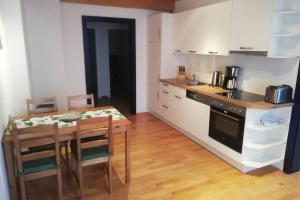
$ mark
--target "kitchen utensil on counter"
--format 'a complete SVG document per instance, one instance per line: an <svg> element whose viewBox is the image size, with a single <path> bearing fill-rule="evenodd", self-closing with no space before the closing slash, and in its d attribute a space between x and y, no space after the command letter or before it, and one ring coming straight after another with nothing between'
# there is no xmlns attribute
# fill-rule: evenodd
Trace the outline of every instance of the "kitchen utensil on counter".
<svg viewBox="0 0 300 200"><path fill-rule="evenodd" d="M233 77L238 77L239 73L239 67L235 66L227 66L226 69L226 74L225 72L226 76Z"/></svg>
<svg viewBox="0 0 300 200"><path fill-rule="evenodd" d="M228 66L227 65L226 70L223 86L224 89L235 90L237 90L238 87L237 80L239 73L239 67L235 66Z"/></svg>
<svg viewBox="0 0 300 200"><path fill-rule="evenodd" d="M186 79L186 73L185 66L179 66L178 69L177 79L182 80Z"/></svg>
<svg viewBox="0 0 300 200"><path fill-rule="evenodd" d="M211 84L213 86L220 86L221 82L222 73L220 71L217 71L213 72Z"/></svg>
<svg viewBox="0 0 300 200"><path fill-rule="evenodd" d="M266 88L265 101L268 102L276 104L280 104L292 102L292 98L293 90L291 86L285 85L282 85L278 86L269 86Z"/></svg>

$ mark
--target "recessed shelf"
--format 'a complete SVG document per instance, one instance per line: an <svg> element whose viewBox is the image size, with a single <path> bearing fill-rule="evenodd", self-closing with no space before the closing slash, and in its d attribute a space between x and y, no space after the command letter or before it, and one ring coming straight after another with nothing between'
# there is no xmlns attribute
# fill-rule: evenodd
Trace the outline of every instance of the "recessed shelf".
<svg viewBox="0 0 300 200"><path fill-rule="evenodd" d="M268 58L272 58L285 59L298 58L300 58L300 56L289 56L291 57L287 56L283 56L273 55L268 55Z"/></svg>
<svg viewBox="0 0 300 200"><path fill-rule="evenodd" d="M243 164L249 167L257 168L261 168L266 166L274 164L283 160L285 158L282 156L280 157L274 157L269 160L264 162L265 161L261 161L261 163L259 160L255 161L247 161L249 160L243 161Z"/></svg>
<svg viewBox="0 0 300 200"><path fill-rule="evenodd" d="M255 149L257 150L261 150L284 144L288 141L284 140L279 141L281 140L269 139L271 140L264 141L250 142L245 144L244 146L247 148Z"/></svg>
<svg viewBox="0 0 300 200"><path fill-rule="evenodd" d="M245 127L251 130L260 131L268 131L284 127L287 127L288 129L289 125L289 124L282 123L284 124L280 124L272 126L264 126L252 125L248 125Z"/></svg>
<svg viewBox="0 0 300 200"><path fill-rule="evenodd" d="M299 37L300 39L300 34L274 34L275 37Z"/></svg>
<svg viewBox="0 0 300 200"><path fill-rule="evenodd" d="M288 10L284 11L277 11L274 13L279 14L300 14L300 11Z"/></svg>

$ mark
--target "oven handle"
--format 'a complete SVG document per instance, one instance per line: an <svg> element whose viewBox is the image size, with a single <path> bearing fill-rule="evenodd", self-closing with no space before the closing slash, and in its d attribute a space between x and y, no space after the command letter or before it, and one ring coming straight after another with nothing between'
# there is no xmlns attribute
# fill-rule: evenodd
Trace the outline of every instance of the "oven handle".
<svg viewBox="0 0 300 200"><path fill-rule="evenodd" d="M224 113L217 111L213 109L210 110L215 113L216 113L225 117L233 120L238 122L241 121L237 118L233 117L229 115L224 114Z"/></svg>

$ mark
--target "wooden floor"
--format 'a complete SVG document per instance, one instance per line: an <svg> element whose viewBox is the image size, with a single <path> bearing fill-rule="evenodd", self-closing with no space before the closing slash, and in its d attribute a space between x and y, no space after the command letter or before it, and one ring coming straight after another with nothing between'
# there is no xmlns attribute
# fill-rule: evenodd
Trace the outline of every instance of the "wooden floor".
<svg viewBox="0 0 300 200"><path fill-rule="evenodd" d="M147 113L129 117L133 123L131 128L132 148L131 158L132 162L132 182L128 185L124 185L124 134L115 135L115 154L113 159L114 173L113 182L114 190L112 195L108 195L106 180L104 175L102 166L93 166L84 169L85 199L98 200L168 200L172 199L185 200L199 200L203 199L208 200L253 200L283 200L300 199L300 173L296 173L292 175L287 175L271 167L265 168L249 174L244 174L239 171L228 164L153 116ZM40 180L33 181L28 184L27 191L29 199L40 200L55 199L56 189L55 178L51 177ZM63 180L64 199L68 200L79 199L78 187L74 181L64 173Z"/></svg>

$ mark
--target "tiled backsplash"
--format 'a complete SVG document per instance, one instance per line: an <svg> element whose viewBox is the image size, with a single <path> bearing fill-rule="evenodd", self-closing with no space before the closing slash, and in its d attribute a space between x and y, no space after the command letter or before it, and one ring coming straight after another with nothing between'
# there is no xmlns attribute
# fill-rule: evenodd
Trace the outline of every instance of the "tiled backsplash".
<svg viewBox="0 0 300 200"><path fill-rule="evenodd" d="M224 56L215 56L215 67L214 64L214 56L196 55L184 55L185 58L180 60L186 65L187 69L188 76L190 77L194 74L196 74L198 80L210 83L212 74L216 70L225 72L225 66L230 66L232 65L241 67L238 81L238 85L239 89L260 94L265 94L265 88L270 85L278 85L285 84L290 85L295 88L299 63L299 59L272 59L261 56L238 55Z"/></svg>

